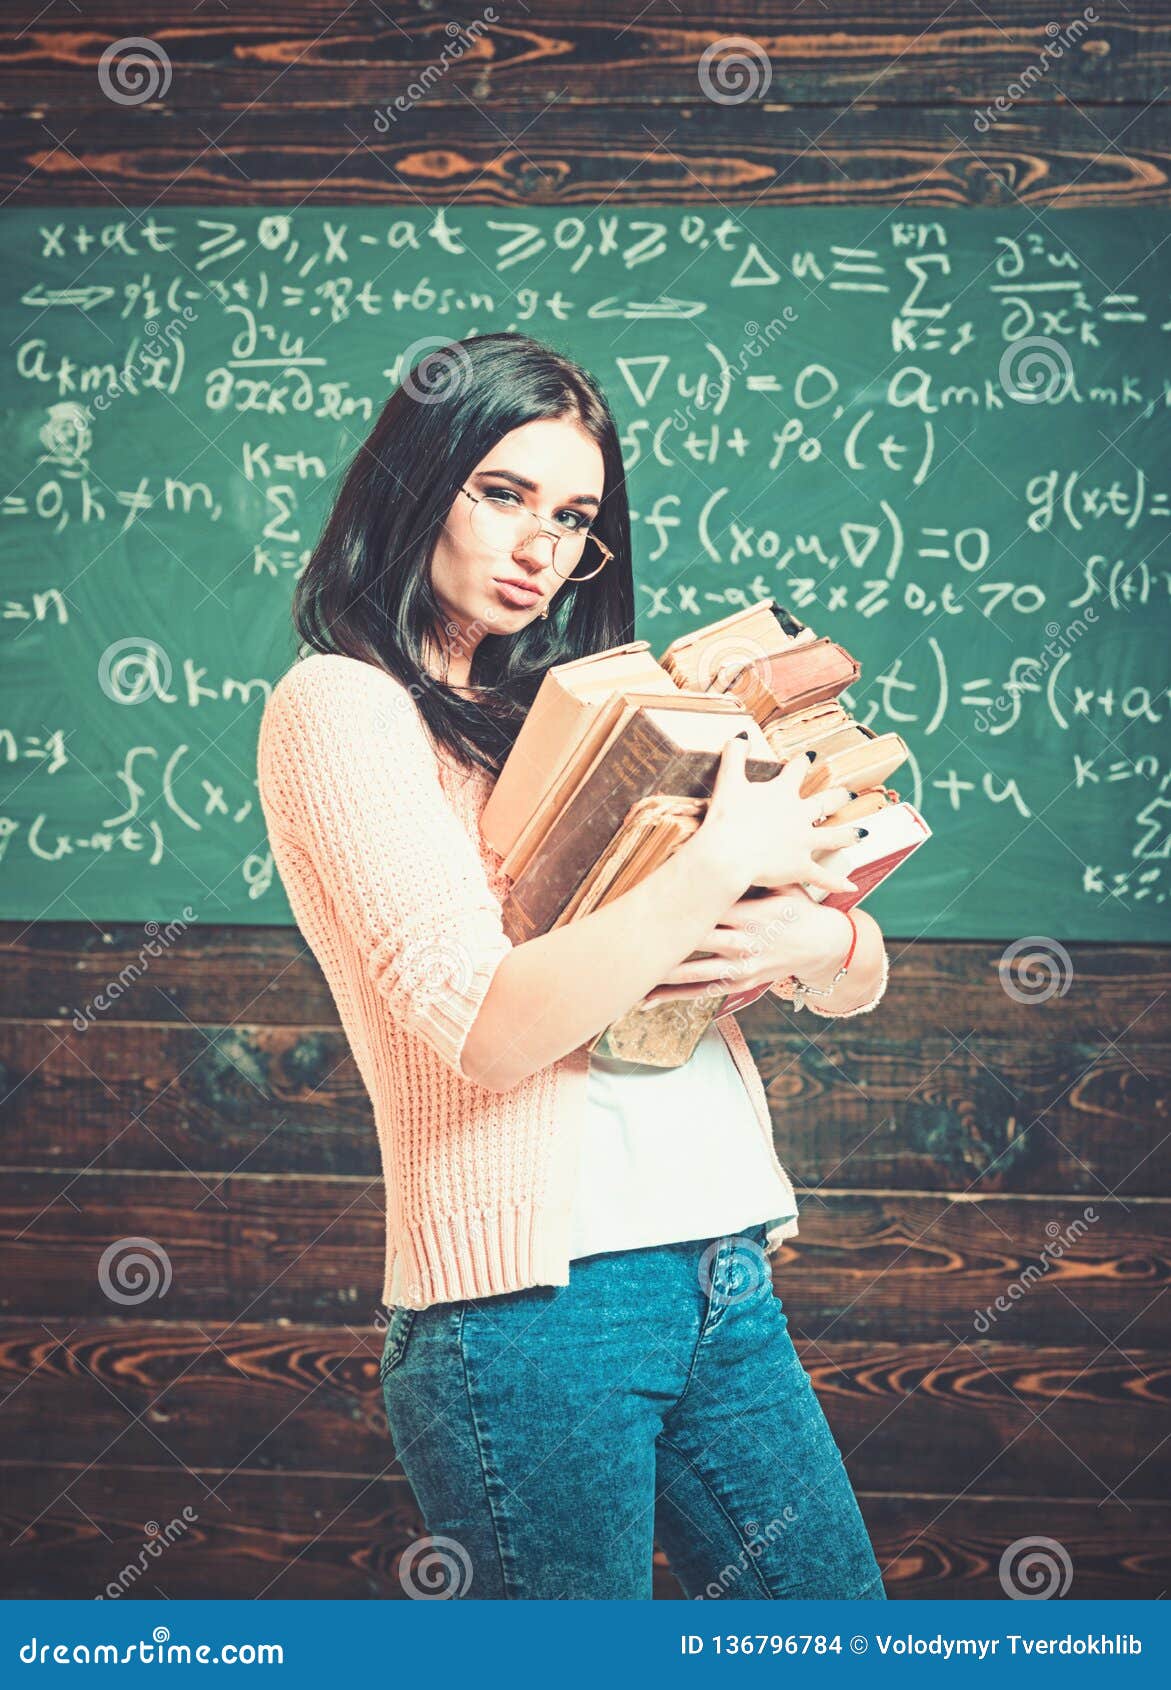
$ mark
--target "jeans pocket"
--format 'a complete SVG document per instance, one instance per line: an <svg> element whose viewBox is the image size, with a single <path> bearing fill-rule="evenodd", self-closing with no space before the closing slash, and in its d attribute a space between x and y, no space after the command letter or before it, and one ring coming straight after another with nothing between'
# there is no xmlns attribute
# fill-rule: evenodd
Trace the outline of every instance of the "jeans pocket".
<svg viewBox="0 0 1171 1690"><path fill-rule="evenodd" d="M390 1307L379 1373L380 1384L386 1376L403 1359L418 1310L400 1305Z"/></svg>

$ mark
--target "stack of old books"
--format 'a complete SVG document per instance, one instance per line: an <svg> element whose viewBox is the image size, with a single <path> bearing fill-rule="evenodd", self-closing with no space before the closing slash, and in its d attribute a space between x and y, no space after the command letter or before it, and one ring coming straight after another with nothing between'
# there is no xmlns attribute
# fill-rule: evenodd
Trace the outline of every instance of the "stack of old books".
<svg viewBox="0 0 1171 1690"><path fill-rule="evenodd" d="M800 787L803 797L840 785L858 794L825 818L825 826L866 821L868 836L821 859L856 883L853 893L805 887L812 897L846 910L858 903L931 834L919 812L884 783L909 753L898 733L876 733L849 716L838 696L860 677L860 666L848 652L767 599L675 640L657 661L645 639L550 668L481 815L481 829L511 882L502 917L512 942L521 943L596 910L629 890L668 858L701 824L726 742L737 733L748 732L747 779L770 779L792 757L818 751ZM595 1036L588 1047L631 1061L669 1068L686 1061L713 1017L746 1007L769 987L735 991L716 985L710 993L633 1009Z"/></svg>

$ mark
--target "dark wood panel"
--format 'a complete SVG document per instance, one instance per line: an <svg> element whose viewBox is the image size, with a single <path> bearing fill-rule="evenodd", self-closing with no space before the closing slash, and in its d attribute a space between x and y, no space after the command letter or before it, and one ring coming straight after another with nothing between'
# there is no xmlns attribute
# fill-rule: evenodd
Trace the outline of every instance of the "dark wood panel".
<svg viewBox="0 0 1171 1690"><path fill-rule="evenodd" d="M1171 1585L1171 1510L1165 1505L1090 1504L1055 1501L1043 1496L1006 1503L972 1495L954 1498L950 1491L937 1497L860 1495L859 1501L872 1536L889 1596L925 1599L1004 1600L1006 1593L999 1576L1001 1557L1010 1545L1041 1535L1055 1539L1067 1553L1074 1574L1067 1593L1071 1599L1159 1599Z"/></svg>
<svg viewBox="0 0 1171 1690"><path fill-rule="evenodd" d="M358 110L416 89L415 97L432 106L514 99L602 102L657 100L686 104L699 98L697 66L704 51L729 35L748 34L771 63L770 99L827 106L862 97L870 101L990 100L1016 82L1025 101L1155 99L1165 92L1171 69L1171 30L1165 10L1153 0L1098 0L1095 22L1056 14L1046 0L990 0L983 6L940 7L935 0L835 0L833 7L810 7L801 0L771 0L766 4L673 0L669 7L632 8L628 0L596 0L586 9L497 1L497 21L478 42L471 37L457 59L446 15L421 13L413 6L345 7L308 0L275 8L265 0L219 8L191 8L180 1L151 9L149 29L174 66L164 100L169 110L212 101L230 111L254 102L286 111L310 105ZM96 64L105 42L142 33L142 12L124 1L102 6L102 35L79 32L69 15L43 14L35 30L12 23L0 36L0 94L9 105L67 106L78 112L101 104Z"/></svg>
<svg viewBox="0 0 1171 1690"><path fill-rule="evenodd" d="M233 1475L188 1473L173 1467L102 1469L0 1466L0 1504L4 1529L0 1582L8 1598L92 1598L113 1585L125 1598L406 1599L398 1574L399 1556L424 1530L406 1482L376 1468L367 1475ZM1002 1553L1013 1542L1042 1533L1057 1540L1070 1556L1074 1577L1068 1595L1077 1598L1157 1598L1171 1582L1171 1510L1165 1505L1052 1501L1043 1497L1015 1500L904 1494L875 1497L862 1493L859 1498L891 1598L1005 1599L998 1573ZM660 1552L656 1557L655 1595L666 1600L682 1595ZM178 1535L155 1556L144 1549L174 1522Z"/></svg>
<svg viewBox="0 0 1171 1690"><path fill-rule="evenodd" d="M168 1462L203 1470L362 1475L379 1469L392 1456L377 1375L383 1337L376 1327L290 1327L241 1322L223 1333L202 1323L134 1322L117 1324L8 1322L0 1332L5 1447L42 1466L147 1466ZM900 1491L913 1473L918 1488L942 1494L971 1487L984 1495L1140 1500L1165 1500L1171 1480L1171 1444L1165 1439L1171 1386L1171 1352L1092 1345L1054 1349L980 1339L924 1343L837 1341L798 1340L798 1346L856 1487L873 1493Z"/></svg>
<svg viewBox="0 0 1171 1690"><path fill-rule="evenodd" d="M944 206L1165 206L1171 203L1171 109L1166 105L1019 107L983 135L973 107L876 107L867 103L832 112L782 106L726 107L699 102L683 107L554 104L539 112L525 103L414 109L404 132L378 133L368 112L299 111L292 134L287 111L156 111L110 104L79 117L68 111L16 116L5 122L0 181L9 203L93 204L108 213L112 198L131 206L177 204L459 205L683 206L719 221L722 207L817 204Z"/></svg>
<svg viewBox="0 0 1171 1690"><path fill-rule="evenodd" d="M961 1042L919 1016L922 1037L912 1036L908 1010L893 991L880 1020L833 1026L777 1008L756 1010L747 1033L769 1097L778 1152L799 1187L935 1189L1073 1194L1171 1195L1171 1043L1152 1043L1149 1033L1167 1030L1163 1004L1120 1042L1032 1043L987 1037ZM380 1166L369 1101L341 1027L211 1026L121 1021L79 1032L70 1024L10 1023L0 1033L7 1099L2 1103L6 1165L216 1171L246 1164L250 1173L377 1175Z"/></svg>
<svg viewBox="0 0 1171 1690"><path fill-rule="evenodd" d="M110 996L109 1006L90 1015L95 1026L121 1021L221 1026L232 1023L313 1030L338 1027L337 1013L322 973L294 925L192 927L144 970L139 957L145 938L141 924L0 922L0 1019L57 1023L62 1037L76 1015L86 1016L98 992ZM891 975L880 1024L891 1041L913 1043L928 1035L997 1037L1030 1046L1127 1040L1126 1046L1171 1038L1171 946L1068 942L1073 974L1067 991L1029 1007L1009 995L1000 984L997 964L1011 940L931 942L888 933ZM794 1017L770 995L738 1017L747 1035L756 1037L786 1026L826 1029L825 1018ZM871 1038L873 1017L833 1027L835 1040ZM113 996L109 988L122 974L126 983Z"/></svg>
<svg viewBox="0 0 1171 1690"><path fill-rule="evenodd" d="M1035 1198L824 1192L803 1201L800 1239L788 1241L775 1260L775 1281L797 1333L808 1337L933 1339L987 1336L1013 1342L1171 1344L1171 1202L1155 1199L1075 1201ZM370 1323L382 1288L383 1198L380 1180L226 1175L16 1171L4 1178L0 1302L6 1310L53 1320L108 1318L115 1305L143 1320L188 1318L214 1322L284 1318L329 1324ZM125 1238L152 1239L162 1253L159 1272L140 1281L98 1271L103 1252ZM165 1279L168 1264L171 1278L165 1293L139 1303L128 1300ZM1008 1290L1024 1274L1023 1291Z"/></svg>

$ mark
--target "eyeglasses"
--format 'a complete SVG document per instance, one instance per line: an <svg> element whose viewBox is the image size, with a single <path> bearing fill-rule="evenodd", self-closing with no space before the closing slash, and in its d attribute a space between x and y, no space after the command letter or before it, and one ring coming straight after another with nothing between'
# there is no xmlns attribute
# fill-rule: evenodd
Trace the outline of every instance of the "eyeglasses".
<svg viewBox="0 0 1171 1690"><path fill-rule="evenodd" d="M601 571L615 554L586 526L574 529L558 522L546 521L522 505L503 505L473 494L464 486L460 489L473 503L470 527L487 548L508 554L529 543L542 531L553 537L552 568L561 578L574 584L588 580ZM597 564L587 574L576 576L573 572L584 559L587 565Z"/></svg>

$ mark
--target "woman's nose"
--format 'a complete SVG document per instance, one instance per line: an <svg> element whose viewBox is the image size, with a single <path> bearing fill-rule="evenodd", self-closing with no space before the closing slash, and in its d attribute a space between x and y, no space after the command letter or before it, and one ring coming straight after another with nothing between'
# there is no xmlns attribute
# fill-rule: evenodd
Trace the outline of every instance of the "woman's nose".
<svg viewBox="0 0 1171 1690"><path fill-rule="evenodd" d="M539 571L552 563L556 541L554 536L544 529L521 542L514 550L513 556L518 559L524 559L535 571Z"/></svg>

